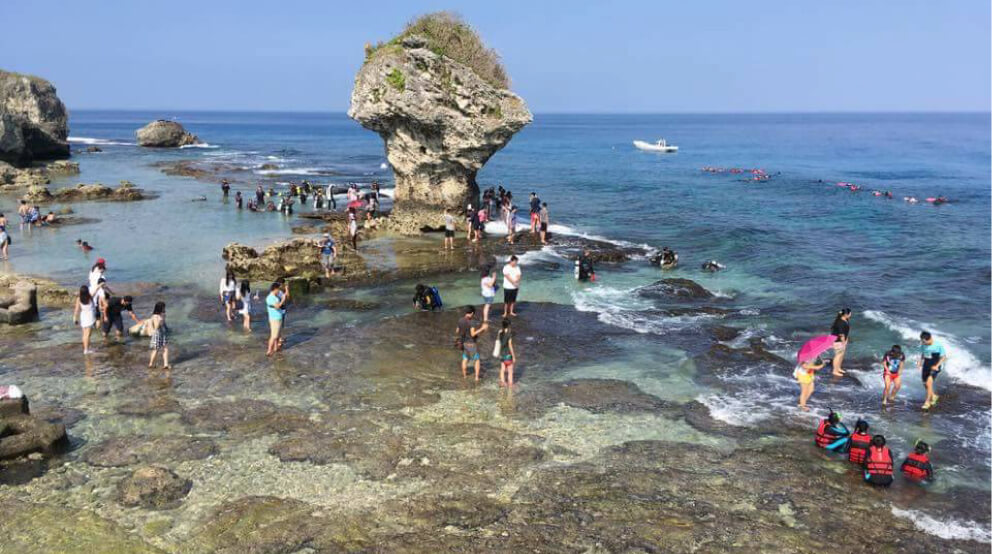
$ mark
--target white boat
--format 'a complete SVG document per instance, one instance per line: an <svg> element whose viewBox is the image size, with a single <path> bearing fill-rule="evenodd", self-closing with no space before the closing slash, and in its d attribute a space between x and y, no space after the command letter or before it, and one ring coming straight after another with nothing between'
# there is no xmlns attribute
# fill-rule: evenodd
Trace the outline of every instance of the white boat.
<svg viewBox="0 0 992 554"><path fill-rule="evenodd" d="M660 152L678 152L678 146L672 145L668 145L665 139L659 139L658 141L651 143L639 140L634 140L633 143L635 147L642 150Z"/></svg>

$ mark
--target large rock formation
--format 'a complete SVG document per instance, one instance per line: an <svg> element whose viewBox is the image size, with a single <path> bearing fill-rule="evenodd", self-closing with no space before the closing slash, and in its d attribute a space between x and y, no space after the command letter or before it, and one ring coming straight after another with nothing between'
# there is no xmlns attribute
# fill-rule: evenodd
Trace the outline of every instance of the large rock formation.
<svg viewBox="0 0 992 554"><path fill-rule="evenodd" d="M174 121L162 120L158 120L150 123L136 131L136 138L139 146L150 147L178 147L200 143L199 139L194 135L186 131L182 125Z"/></svg>
<svg viewBox="0 0 992 554"><path fill-rule="evenodd" d="M363 126L380 134L384 141L388 159L396 178L395 200L398 208L419 204L438 209L445 206L463 210L468 203L476 204L479 192L475 175L494 153L504 147L515 133L532 121L532 116L522 99L507 89L508 84L495 54L485 48L467 25L449 16L434 14L412 23L402 35L377 48L367 48L367 59L357 76L348 115ZM451 46L454 35L460 43L475 41L477 57L467 58L464 52ZM467 62L462 64L446 54L450 54ZM478 68L498 69L497 74ZM451 33L439 38L438 32Z"/></svg>
<svg viewBox="0 0 992 554"><path fill-rule="evenodd" d="M255 248L233 242L223 249L222 256L230 268L236 275L256 280L273 280L286 277L298 277L311 278L323 275L318 240L298 238L268 246L260 254Z"/></svg>
<svg viewBox="0 0 992 554"><path fill-rule="evenodd" d="M56 190L54 194L49 191L47 187L41 186L31 186L22 199L31 203L64 202L71 202L95 200L120 201L132 201L143 200L148 198L142 190L129 181L123 180L118 187L112 188L98 183L94 184L78 184L74 187L67 187Z"/></svg>
<svg viewBox="0 0 992 554"><path fill-rule="evenodd" d="M66 158L70 154L68 142L68 114L54 87L47 81L37 77L0 70L0 160L20 166L25 166L36 160Z"/></svg>
<svg viewBox="0 0 992 554"><path fill-rule="evenodd" d="M16 325L28 323L38 319L37 285L29 281L20 281L13 288L12 298L6 299L0 299L0 323L5 323L11 325Z"/></svg>

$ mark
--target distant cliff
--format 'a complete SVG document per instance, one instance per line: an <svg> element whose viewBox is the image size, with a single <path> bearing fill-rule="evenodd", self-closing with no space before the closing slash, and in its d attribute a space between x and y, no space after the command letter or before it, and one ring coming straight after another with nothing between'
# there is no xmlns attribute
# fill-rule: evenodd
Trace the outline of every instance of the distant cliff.
<svg viewBox="0 0 992 554"><path fill-rule="evenodd" d="M446 206L459 210L478 201L477 173L493 154L505 146L515 133L533 120L524 100L508 90L509 82L497 55L485 47L472 29L455 16L439 13L424 16L408 25L403 33L386 43L366 47L366 61L357 75L348 114L363 126L380 134L384 141L388 160L395 173L397 206L439 209Z"/></svg>
<svg viewBox="0 0 992 554"><path fill-rule="evenodd" d="M68 114L63 102L58 98L55 88L47 81L37 77L0 70L0 160L19 166L25 166L35 161L56 159L69 157L68 132Z"/></svg>

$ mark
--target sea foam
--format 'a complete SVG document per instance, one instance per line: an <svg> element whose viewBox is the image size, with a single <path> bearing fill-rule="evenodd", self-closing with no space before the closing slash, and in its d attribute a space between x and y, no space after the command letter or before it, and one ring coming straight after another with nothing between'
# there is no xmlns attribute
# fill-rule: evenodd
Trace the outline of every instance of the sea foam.
<svg viewBox="0 0 992 554"><path fill-rule="evenodd" d="M116 140L88 137L73 137L71 136L66 140L70 143L74 143L90 145L97 145L101 146L106 145L136 145L132 142L114 141Z"/></svg>
<svg viewBox="0 0 992 554"><path fill-rule="evenodd" d="M911 520L917 528L929 534L948 540L965 540L986 543L992 542L992 530L976 522L969 521L965 522L951 519L941 521L927 514L917 510L907 510L891 507L892 515Z"/></svg>

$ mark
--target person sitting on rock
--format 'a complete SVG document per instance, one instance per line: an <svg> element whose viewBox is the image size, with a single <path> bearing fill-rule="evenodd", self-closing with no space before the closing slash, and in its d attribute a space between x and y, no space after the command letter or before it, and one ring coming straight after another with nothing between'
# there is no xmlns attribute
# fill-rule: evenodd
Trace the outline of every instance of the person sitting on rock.
<svg viewBox="0 0 992 554"><path fill-rule="evenodd" d="M932 480L934 475L929 456L930 449L929 445L921 440L918 440L914 448L914 452L910 453L901 465L900 469L904 476L911 481L918 483Z"/></svg>
<svg viewBox="0 0 992 554"><path fill-rule="evenodd" d="M893 458L891 452L887 446L884 436L876 434L873 438L863 465L865 481L875 486L884 487L888 487L893 482Z"/></svg>
<svg viewBox="0 0 992 554"><path fill-rule="evenodd" d="M816 431L815 438L815 443L817 447L837 452L842 452L849 446L850 431L841 421L841 415L831 410L827 417L821 420Z"/></svg>

